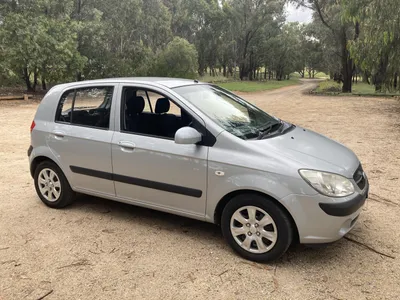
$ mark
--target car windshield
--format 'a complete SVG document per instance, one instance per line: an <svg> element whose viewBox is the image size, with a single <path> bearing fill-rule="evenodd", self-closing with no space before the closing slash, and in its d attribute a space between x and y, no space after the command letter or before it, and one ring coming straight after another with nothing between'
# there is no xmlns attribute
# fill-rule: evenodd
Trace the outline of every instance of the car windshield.
<svg viewBox="0 0 400 300"><path fill-rule="evenodd" d="M224 129L230 133L242 139L253 139L262 137L271 132L271 130L275 125L280 124L280 120L271 116L232 93L219 87L212 85L202 85L200 84L174 88L174 91L189 101Z"/></svg>

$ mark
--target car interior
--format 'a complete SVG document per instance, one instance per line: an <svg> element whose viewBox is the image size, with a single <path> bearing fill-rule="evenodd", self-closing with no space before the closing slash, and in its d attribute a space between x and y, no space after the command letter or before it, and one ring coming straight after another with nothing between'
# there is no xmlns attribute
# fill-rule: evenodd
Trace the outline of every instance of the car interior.
<svg viewBox="0 0 400 300"><path fill-rule="evenodd" d="M175 114L170 111L171 107L171 100L159 94L151 93L158 98L155 102L155 107L153 107L151 100L149 96L149 91L140 90L135 88L125 87L122 94L123 98L122 106L125 110L123 114L124 118L122 125L124 131L169 138L174 138L176 131L181 128L192 124L192 117L182 109L180 109L180 115ZM146 105L149 109L145 110ZM175 107L176 105L172 102Z"/></svg>

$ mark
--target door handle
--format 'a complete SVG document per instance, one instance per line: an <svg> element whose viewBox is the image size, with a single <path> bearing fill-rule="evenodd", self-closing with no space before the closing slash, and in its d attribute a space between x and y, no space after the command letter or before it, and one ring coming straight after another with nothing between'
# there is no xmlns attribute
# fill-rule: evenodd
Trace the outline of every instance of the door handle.
<svg viewBox="0 0 400 300"><path fill-rule="evenodd" d="M135 148L135 144L130 142L124 141L120 141L118 144L121 148L123 150L133 151Z"/></svg>
<svg viewBox="0 0 400 300"><path fill-rule="evenodd" d="M58 131L54 131L53 134L55 138L56 139L60 140L64 138L65 134L62 132Z"/></svg>

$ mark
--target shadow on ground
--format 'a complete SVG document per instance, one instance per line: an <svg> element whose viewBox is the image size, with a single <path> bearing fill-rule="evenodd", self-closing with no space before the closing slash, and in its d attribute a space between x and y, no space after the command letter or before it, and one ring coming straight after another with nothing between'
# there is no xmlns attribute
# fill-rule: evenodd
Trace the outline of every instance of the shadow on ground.
<svg viewBox="0 0 400 300"><path fill-rule="evenodd" d="M226 255L236 255L226 243L221 233L219 226L213 224L171 214L141 207L90 196L83 195L79 195L76 202L64 210L78 210L93 216L107 215L111 218L115 220L132 223L132 229L136 225L156 227L161 230L167 230L171 233L197 239L202 244L210 243L214 245L218 248L222 248L226 251ZM281 267L291 264L325 264L331 261L337 263L337 258L341 256L348 256L351 243L343 239L335 243L327 245L312 247L305 246L297 243L292 244L285 255L272 264Z"/></svg>

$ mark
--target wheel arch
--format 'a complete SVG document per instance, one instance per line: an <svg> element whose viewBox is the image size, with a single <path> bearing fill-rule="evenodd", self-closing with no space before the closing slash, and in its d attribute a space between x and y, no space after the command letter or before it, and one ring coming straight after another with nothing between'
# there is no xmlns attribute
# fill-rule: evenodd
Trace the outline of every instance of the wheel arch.
<svg viewBox="0 0 400 300"><path fill-rule="evenodd" d="M30 165L30 173L33 179L36 168L39 164L45 161L49 161L53 163L59 167L61 169L57 162L52 159L51 158L47 156L41 155L42 156L38 156L33 159Z"/></svg>
<svg viewBox="0 0 400 300"><path fill-rule="evenodd" d="M243 189L241 190L236 190L229 193L224 196L218 203L215 209L214 214L214 224L220 225L221 221L222 213L225 207L231 200L233 198L238 195L243 194L256 194L267 198L271 200L285 212L289 219L291 223L293 229L294 237L294 241L299 242L299 231L296 224L295 220L285 206L281 204L278 200L271 196L265 193L258 191L247 189Z"/></svg>

